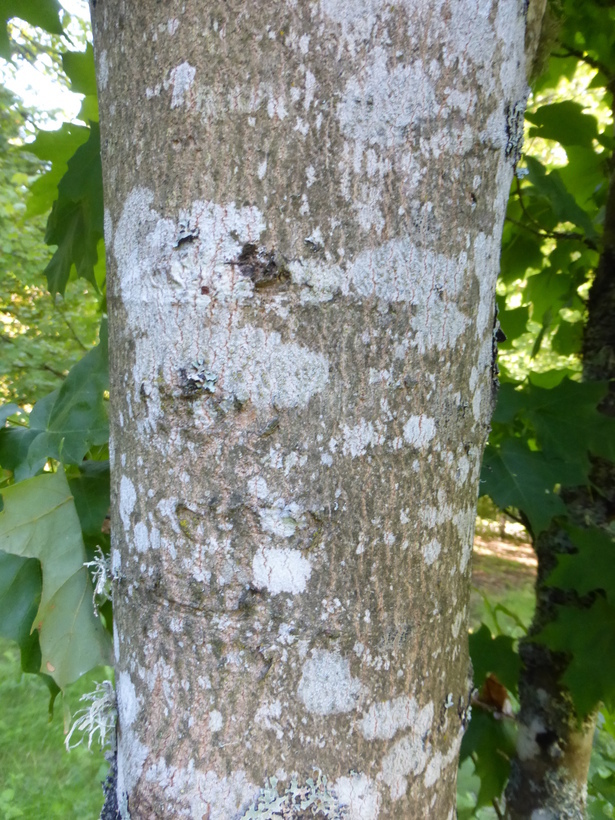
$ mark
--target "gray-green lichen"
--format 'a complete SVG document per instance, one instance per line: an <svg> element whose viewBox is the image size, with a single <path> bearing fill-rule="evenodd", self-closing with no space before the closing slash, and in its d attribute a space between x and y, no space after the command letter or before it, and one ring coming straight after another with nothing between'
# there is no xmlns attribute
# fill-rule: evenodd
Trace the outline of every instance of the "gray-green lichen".
<svg viewBox="0 0 615 820"><path fill-rule="evenodd" d="M281 795L278 791L277 786L278 781L276 777L269 778L267 786L261 790L253 805L242 815L242 820L291 820L309 816L320 817L329 820L345 820L348 816L346 810L340 803L338 798L328 785L327 778L319 771L316 779L308 778L304 784L300 785L296 777L292 778L289 785Z"/></svg>

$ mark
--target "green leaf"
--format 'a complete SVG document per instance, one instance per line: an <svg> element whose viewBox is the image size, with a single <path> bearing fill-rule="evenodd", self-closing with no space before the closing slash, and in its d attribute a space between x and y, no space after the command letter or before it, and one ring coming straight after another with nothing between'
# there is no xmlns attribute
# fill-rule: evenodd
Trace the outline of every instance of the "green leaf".
<svg viewBox="0 0 615 820"><path fill-rule="evenodd" d="M573 381L567 378L554 387L546 389L530 385L527 390L528 405L526 413L536 432L538 442L542 448L555 458L560 458L570 463L576 463L585 475L589 470L589 452L609 458L615 458L615 421L596 410L607 391L606 383Z"/></svg>
<svg viewBox="0 0 615 820"><path fill-rule="evenodd" d="M590 608L568 607L558 607L557 619L545 627L533 640L547 644L553 651L571 654L570 662L560 681L569 689L578 713L582 717L588 714L602 701L612 710L615 706L615 607L600 596Z"/></svg>
<svg viewBox="0 0 615 820"><path fill-rule="evenodd" d="M38 672L40 668L40 650L37 632L31 632L32 625L39 607L42 584L40 563L32 558L25 558L0 551L0 635L19 644L22 654L22 670L28 672Z"/></svg>
<svg viewBox="0 0 615 820"><path fill-rule="evenodd" d="M88 141L90 134L89 128L75 124L63 123L60 129L53 131L38 130L35 140L27 146L28 152L51 164L51 169L36 179L30 187L30 196L27 207L27 215L31 216L46 213L50 210L58 194L58 185L68 170L68 161L72 158L79 147Z"/></svg>
<svg viewBox="0 0 615 820"><path fill-rule="evenodd" d="M500 508L514 507L521 510L527 516L534 536L547 528L553 517L566 514L566 507L561 498L552 491L561 476L562 464L548 460L542 452L532 451L521 438L508 438L497 448L489 444L485 451L481 476L481 495L488 494Z"/></svg>
<svg viewBox="0 0 615 820"><path fill-rule="evenodd" d="M0 635L17 643L20 649L21 668L23 672L40 674L51 693L50 710L60 689L49 675L40 673L41 655L38 631L30 631L40 603L42 583L40 562L32 558L25 558L0 551Z"/></svg>
<svg viewBox="0 0 615 820"><path fill-rule="evenodd" d="M567 356L580 353L583 339L584 325L581 321L573 323L561 319L558 328L551 342L552 348L555 352L561 355Z"/></svg>
<svg viewBox="0 0 615 820"><path fill-rule="evenodd" d="M501 265L500 280L508 284L518 279L524 279L529 269L541 270L544 262L544 255L541 247L542 239L527 234L517 229L512 235L510 240L504 244L501 256Z"/></svg>
<svg viewBox="0 0 615 820"><path fill-rule="evenodd" d="M102 174L100 156L100 131L97 123L91 123L89 140L79 147L68 163L68 168L58 185L58 198L54 203L48 222L45 240L50 245L58 245L57 249L45 270L51 294L64 293L73 263L79 277L83 277L97 287L94 269L98 259L97 248L99 240L103 238L103 205Z"/></svg>
<svg viewBox="0 0 615 820"><path fill-rule="evenodd" d="M506 337L505 341L498 344L499 349L505 350L513 348L512 342L526 332L529 318L529 307L525 305L511 309L506 309L505 304L505 299L498 298L499 309L498 314L501 329Z"/></svg>
<svg viewBox="0 0 615 820"><path fill-rule="evenodd" d="M549 174L542 164L532 156L526 156L526 162L529 173L529 180L538 192L548 199L555 215L560 222L571 222L581 228L588 238L597 239L596 231L589 216L578 204L572 195L566 188L557 170L552 170Z"/></svg>
<svg viewBox="0 0 615 820"><path fill-rule="evenodd" d="M86 559L79 520L64 472L60 470L56 473L46 473L2 490L4 507L0 515L0 542L5 553L40 560L43 583L40 604L32 627L38 630L42 658L40 671L51 675L61 689L95 666L110 663L110 644L108 635L94 614L92 602L92 585L84 563Z"/></svg>
<svg viewBox="0 0 615 820"><path fill-rule="evenodd" d="M94 56L92 45L88 44L85 51L68 51L63 53L62 58L63 69L71 82L71 91L81 94L96 96L97 92L95 71Z"/></svg>
<svg viewBox="0 0 615 820"><path fill-rule="evenodd" d="M460 762L471 756L474 761L476 774L480 777L481 783L476 806L489 805L494 798L499 798L503 791L509 775L510 761L515 752L514 739L514 729L511 721L497 720L489 712L474 706L470 723L463 737L460 753Z"/></svg>
<svg viewBox="0 0 615 820"><path fill-rule="evenodd" d="M534 322L549 324L550 318L562 308L566 306L572 294L576 293L575 284L570 277L554 271L552 267L547 267L539 273L529 277L525 288L524 297L531 306L531 317Z"/></svg>
<svg viewBox="0 0 615 820"><path fill-rule="evenodd" d="M79 472L77 476L69 478L69 485L73 495L82 530L85 536L92 536L100 538L101 528L109 510L110 502L110 474L108 461L85 461L79 467Z"/></svg>
<svg viewBox="0 0 615 820"><path fill-rule="evenodd" d="M537 127L529 129L529 136L555 140L564 146L577 145L591 148L594 140L598 135L598 128L596 118L584 112L583 106L570 100L540 106L535 112L526 112L526 119Z"/></svg>
<svg viewBox="0 0 615 820"><path fill-rule="evenodd" d="M506 383L501 385L498 392L496 408L493 415L493 422L500 424L510 424L515 418L527 405L527 397L523 390L518 389L518 385L511 383Z"/></svg>
<svg viewBox="0 0 615 820"><path fill-rule="evenodd" d="M474 674L474 685L480 689L488 674L494 674L503 685L516 696L521 663L519 656L513 647L514 641L513 637L502 635L493 637L488 627L483 623L478 631L469 634L469 646Z"/></svg>
<svg viewBox="0 0 615 820"><path fill-rule="evenodd" d="M12 51L6 25L8 21L14 17L18 17L33 26L42 28L50 33L57 34L63 34L63 29L60 17L61 7L58 0L0 0L0 56L7 60L11 59Z"/></svg>
<svg viewBox="0 0 615 820"><path fill-rule="evenodd" d="M571 540L578 552L574 554L567 554L558 556L558 564L548 577L546 584L563 589L573 589L581 596L596 590L603 590L609 603L615 606L615 539L604 530L595 527L584 529L567 527Z"/></svg>
<svg viewBox="0 0 615 820"><path fill-rule="evenodd" d="M108 417L104 393L109 387L108 377L107 326L104 320L101 327L99 344L71 368L61 388L38 402L30 414L30 433L36 431L35 437L29 440L27 456L16 476L18 480L35 474L50 457L68 464L80 464L90 447L107 443L109 435ZM1 436L0 437L0 458L2 457ZM23 456L23 445L19 452Z"/></svg>

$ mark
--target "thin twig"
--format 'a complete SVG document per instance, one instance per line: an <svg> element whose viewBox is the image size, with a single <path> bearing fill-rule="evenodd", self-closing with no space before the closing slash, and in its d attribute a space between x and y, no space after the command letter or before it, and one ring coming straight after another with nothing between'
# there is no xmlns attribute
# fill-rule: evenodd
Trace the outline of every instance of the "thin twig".
<svg viewBox="0 0 615 820"><path fill-rule="evenodd" d="M528 212L523 199L521 184L518 176L515 177L518 200L523 213L532 224L536 226L538 234L546 237L558 239L573 239L584 242L590 249L598 250L595 243L582 234L578 234L573 232L547 231ZM518 226L525 227L523 223L515 222ZM509 221L513 222L508 216Z"/></svg>
<svg viewBox="0 0 615 820"><path fill-rule="evenodd" d="M565 239L570 239L580 241L593 250L597 250L596 244L591 240L581 234L570 232L548 231L541 229L536 229L518 220L507 216L506 221L531 233L542 238Z"/></svg>
<svg viewBox="0 0 615 820"><path fill-rule="evenodd" d="M610 74L608 69L604 64L580 50L563 45L564 53L552 53L551 57L562 58L574 57L580 61L584 62L591 67L601 71L610 80Z"/></svg>
<svg viewBox="0 0 615 820"><path fill-rule="evenodd" d="M85 345L77 334L72 325L66 316L62 308L56 302L55 307L58 312L68 328L71 334L75 340L84 352L88 352L89 348Z"/></svg>
<svg viewBox="0 0 615 820"><path fill-rule="evenodd" d="M45 363L39 367L50 372L56 376L62 379L66 379L66 373L60 371L55 369L50 365Z"/></svg>

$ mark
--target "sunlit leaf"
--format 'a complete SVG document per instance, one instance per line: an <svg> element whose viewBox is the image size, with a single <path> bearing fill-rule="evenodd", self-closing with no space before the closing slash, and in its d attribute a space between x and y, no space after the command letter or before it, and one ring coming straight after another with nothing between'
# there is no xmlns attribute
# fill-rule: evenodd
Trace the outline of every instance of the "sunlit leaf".
<svg viewBox="0 0 615 820"><path fill-rule="evenodd" d="M60 16L62 7L57 0L21 0L0 0L0 56L7 60L11 58L11 45L6 26L7 22L14 17L18 17L33 26L42 28L47 31L54 34L63 34L63 29Z"/></svg>

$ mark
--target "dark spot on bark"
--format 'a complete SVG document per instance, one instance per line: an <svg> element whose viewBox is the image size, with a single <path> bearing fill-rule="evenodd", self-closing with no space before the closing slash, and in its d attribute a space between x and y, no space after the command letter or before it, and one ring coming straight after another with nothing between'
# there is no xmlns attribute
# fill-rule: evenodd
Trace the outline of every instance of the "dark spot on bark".
<svg viewBox="0 0 615 820"><path fill-rule="evenodd" d="M285 282L291 277L286 265L286 261L277 251L268 251L252 243L245 243L237 258L226 263L237 268L242 276L249 278L258 290L272 284Z"/></svg>
<svg viewBox="0 0 615 820"><path fill-rule="evenodd" d="M270 435L279 428L279 417L276 416L267 423L257 434L259 438L266 437Z"/></svg>
<svg viewBox="0 0 615 820"><path fill-rule="evenodd" d="M210 293L210 291L209 287L205 286L202 286L200 289L201 294L202 294L206 295Z"/></svg>
<svg viewBox="0 0 615 820"><path fill-rule="evenodd" d="M556 732L552 730L545 730L547 731L536 733L536 741L542 750L548 750L553 744L557 742L558 736Z"/></svg>

